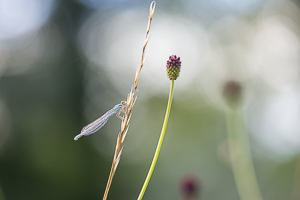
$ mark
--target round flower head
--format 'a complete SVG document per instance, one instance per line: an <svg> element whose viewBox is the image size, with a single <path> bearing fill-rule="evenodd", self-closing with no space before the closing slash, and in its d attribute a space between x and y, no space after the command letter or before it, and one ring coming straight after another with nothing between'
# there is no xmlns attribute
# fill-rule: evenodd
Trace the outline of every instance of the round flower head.
<svg viewBox="0 0 300 200"><path fill-rule="evenodd" d="M224 84L223 89L223 96L225 99L228 105L233 108L237 106L240 102L242 97L243 90L242 85L237 81L233 80L229 80Z"/></svg>
<svg viewBox="0 0 300 200"><path fill-rule="evenodd" d="M188 199L186 200L192 199L196 199L201 191L201 186L200 182L197 177L191 175L187 175L183 177L181 181L181 189L184 199Z"/></svg>
<svg viewBox="0 0 300 200"><path fill-rule="evenodd" d="M181 66L181 64L180 57L175 56L177 55L174 55L170 56L166 66L167 68L167 74L170 80L176 80L178 77L180 72Z"/></svg>

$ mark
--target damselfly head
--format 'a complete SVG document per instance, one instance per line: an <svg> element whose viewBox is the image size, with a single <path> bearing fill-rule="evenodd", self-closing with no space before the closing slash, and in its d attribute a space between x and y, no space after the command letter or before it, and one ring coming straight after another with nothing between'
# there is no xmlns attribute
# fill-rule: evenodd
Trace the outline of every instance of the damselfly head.
<svg viewBox="0 0 300 200"><path fill-rule="evenodd" d="M127 102L125 101L121 101L120 105L121 103L121 105L126 106Z"/></svg>

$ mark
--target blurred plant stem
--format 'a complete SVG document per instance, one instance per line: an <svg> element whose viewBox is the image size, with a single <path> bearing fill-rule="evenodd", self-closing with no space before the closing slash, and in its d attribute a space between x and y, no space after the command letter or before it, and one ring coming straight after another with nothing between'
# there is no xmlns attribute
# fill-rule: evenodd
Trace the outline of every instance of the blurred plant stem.
<svg viewBox="0 0 300 200"><path fill-rule="evenodd" d="M163 125L161 133L159 140L154 157L152 163L145 181L138 198L138 200L140 200L142 199L146 189L151 177L155 166L157 161L158 157L162 144L166 129L168 121L171 108L172 101L173 95L174 84L174 80L171 80L171 84L169 96L167 108Z"/></svg>
<svg viewBox="0 0 300 200"><path fill-rule="evenodd" d="M233 109L226 112L226 120L228 140L229 150L231 165L238 192L241 200L263 200L258 185L255 173L254 166L252 161L249 137L246 126L246 122L244 117L244 113L242 109Z"/></svg>
<svg viewBox="0 0 300 200"><path fill-rule="evenodd" d="M294 179L293 183L292 194L291 199L294 200L299 200L300 198L300 156L297 157L299 158L297 158L295 167L294 176L293 175Z"/></svg>

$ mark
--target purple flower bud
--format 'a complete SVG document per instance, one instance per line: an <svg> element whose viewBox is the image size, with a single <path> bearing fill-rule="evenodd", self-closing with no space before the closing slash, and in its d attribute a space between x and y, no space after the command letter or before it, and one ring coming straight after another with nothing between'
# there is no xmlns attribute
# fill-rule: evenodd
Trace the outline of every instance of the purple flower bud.
<svg viewBox="0 0 300 200"><path fill-rule="evenodd" d="M229 106L233 108L237 106L240 102L242 97L242 89L243 89L241 84L237 81L233 80L230 80L226 82L223 87L223 96L224 98L227 102Z"/></svg>
<svg viewBox="0 0 300 200"><path fill-rule="evenodd" d="M167 68L167 74L170 80L176 80L178 77L180 73L181 65L180 57L175 56L177 55L173 55L171 56L170 56L166 66Z"/></svg>
<svg viewBox="0 0 300 200"><path fill-rule="evenodd" d="M181 181L181 188L184 199L188 199L186 200L192 199L196 199L198 197L200 190L200 185L198 180L195 176L189 175L187 176L185 176Z"/></svg>

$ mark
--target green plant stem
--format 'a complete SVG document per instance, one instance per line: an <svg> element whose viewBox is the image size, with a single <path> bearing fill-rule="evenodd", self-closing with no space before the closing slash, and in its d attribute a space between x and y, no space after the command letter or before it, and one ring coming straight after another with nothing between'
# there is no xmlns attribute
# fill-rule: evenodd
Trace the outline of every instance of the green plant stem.
<svg viewBox="0 0 300 200"><path fill-rule="evenodd" d="M300 189L299 191L300 185L300 180L299 182L300 178L300 157L299 155L297 159L296 159L294 175L293 178L294 176L292 191L291 200L299 200L300 198Z"/></svg>
<svg viewBox="0 0 300 200"><path fill-rule="evenodd" d="M162 144L166 129L168 121L171 108L172 100L173 96L174 80L172 80L170 90L168 103L167 108L163 125L161 133L159 140L154 157L152 161L152 163L145 181L138 198L138 200L140 200L142 199L146 189L151 177L155 166L157 161L158 157Z"/></svg>
<svg viewBox="0 0 300 200"><path fill-rule="evenodd" d="M246 124L244 117L244 113L243 110L235 110L231 111L226 111L226 119L228 139L229 151L232 169L238 192L241 200L263 200L259 188L256 178L253 162L252 162L250 145L249 136L247 131Z"/></svg>

